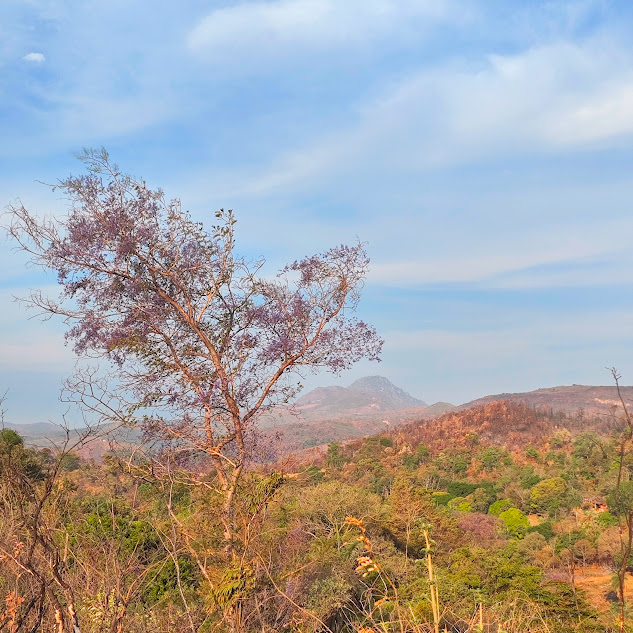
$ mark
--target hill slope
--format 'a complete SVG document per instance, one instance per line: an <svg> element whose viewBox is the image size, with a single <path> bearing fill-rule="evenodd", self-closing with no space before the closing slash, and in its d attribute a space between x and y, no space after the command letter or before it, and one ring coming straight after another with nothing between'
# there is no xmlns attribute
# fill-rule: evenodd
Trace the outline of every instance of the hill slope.
<svg viewBox="0 0 633 633"><path fill-rule="evenodd" d="M616 387L612 386L571 385L538 389L530 392L516 393L505 393L486 396L461 405L460 410L500 400L526 403L531 406L548 407L554 410L577 414L580 410L589 415L608 415L615 409L621 408ZM621 393L628 407L633 407L633 387L621 387Z"/></svg>
<svg viewBox="0 0 633 633"><path fill-rule="evenodd" d="M437 448L446 448L455 449L472 447L480 442L490 445L498 445L513 449L522 449L531 444L539 444L558 430L564 428L576 433L589 430L607 433L614 427L611 418L604 416L588 416L578 417L572 413L568 414L563 411L553 411L548 407L536 407L523 402L508 400L497 400L473 406L469 408L451 411L441 416L426 420L421 420L399 427L394 433L399 437L414 444L424 443Z"/></svg>

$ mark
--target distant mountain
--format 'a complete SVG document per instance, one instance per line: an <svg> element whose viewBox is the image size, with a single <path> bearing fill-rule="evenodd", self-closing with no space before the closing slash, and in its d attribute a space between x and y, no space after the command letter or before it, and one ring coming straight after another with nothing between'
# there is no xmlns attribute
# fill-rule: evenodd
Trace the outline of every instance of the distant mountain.
<svg viewBox="0 0 633 633"><path fill-rule="evenodd" d="M385 414L406 409L426 407L426 403L412 396L382 376L369 376L357 380L348 387L338 386L318 387L298 398L294 404L288 407L280 407L273 412L262 417L261 422L262 427L280 426L311 421L350 418L380 417L380 423Z"/></svg>
<svg viewBox="0 0 633 633"><path fill-rule="evenodd" d="M137 446L141 440L141 433L140 429L121 428L118 424L106 424L90 429L82 427L67 430L62 426L47 422L42 423L22 424L5 423L4 426L19 433L27 446L57 450L66 447L72 447L73 452L86 459L101 460L105 454L110 452L114 446L121 447Z"/></svg>
<svg viewBox="0 0 633 633"><path fill-rule="evenodd" d="M606 415L617 409L622 410L616 387L610 386L571 385L543 388L529 392L519 393L505 393L486 396L461 405L458 409L465 409L501 400L513 402L519 402L538 407L549 407L554 410L575 414L581 410L588 415ZM621 392L627 406L633 408L633 387L623 386Z"/></svg>
<svg viewBox="0 0 633 633"><path fill-rule="evenodd" d="M369 396L361 392L351 391L347 388L339 386L328 386L317 388L300 397L291 408L295 412L299 413L304 419L318 419L338 417L344 414L376 411L380 409L380 405Z"/></svg>
<svg viewBox="0 0 633 633"><path fill-rule="evenodd" d="M456 405L446 402L438 402L431 405L427 406L424 412L426 418L434 417L439 416L457 409Z"/></svg>
<svg viewBox="0 0 633 633"><path fill-rule="evenodd" d="M66 432L61 426L48 422L33 423L25 424L16 424L5 422L3 427L17 431L28 446L36 446L40 448L58 446L62 445L66 439Z"/></svg>
<svg viewBox="0 0 633 633"><path fill-rule="evenodd" d="M348 387L348 391L358 391L380 401L386 406L396 410L414 407L427 406L425 402L414 397L392 383L387 378L380 376L369 376L358 379Z"/></svg>
<svg viewBox="0 0 633 633"><path fill-rule="evenodd" d="M438 403L429 407L424 401L414 397L382 376L368 376L358 380L347 387L337 386L319 387L300 397L290 408L280 408L260 418L260 427L268 438L275 438L274 444L281 455L290 452L331 442L367 436L416 420L437 416L453 409L454 405L447 403Z"/></svg>
<svg viewBox="0 0 633 633"><path fill-rule="evenodd" d="M24 424L15 424L6 422L3 427L18 431L22 437L58 437L63 430L59 425L47 422Z"/></svg>
<svg viewBox="0 0 633 633"><path fill-rule="evenodd" d="M522 444L551 434L557 425L570 426L576 430L609 428L612 411L622 410L616 388L612 386L597 386L575 385L544 388L529 392L495 394L482 397L457 407L448 403L438 403L428 406L419 406L419 401L381 377L365 377L346 387L326 387L313 390L297 401L294 415L278 422L271 431L277 433L281 452L288 452L333 441L362 437L389 429L418 429L427 440L443 438L439 441L463 442L469 433L476 433L489 441ZM621 392L627 406L633 411L633 387L622 387Z"/></svg>

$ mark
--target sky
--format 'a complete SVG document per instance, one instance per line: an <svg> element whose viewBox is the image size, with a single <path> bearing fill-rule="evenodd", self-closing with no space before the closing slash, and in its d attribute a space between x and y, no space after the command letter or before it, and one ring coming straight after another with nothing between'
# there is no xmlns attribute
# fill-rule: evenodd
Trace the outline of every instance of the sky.
<svg viewBox="0 0 633 633"><path fill-rule="evenodd" d="M341 376L317 375L306 385L348 384L362 375L381 374L423 400L461 403L486 394L523 391L563 384L610 384L607 367L617 366L626 385L633 382L633 3L612 1L366 0L169 1L165 0L2 0L0 7L0 204L21 202L35 212L63 214L66 202L44 185L83 171L75 156L85 147L105 147L122 169L177 197L198 220L211 222L215 209L232 207L237 215L238 249L250 257L265 257L271 271L304 255L361 239L372 260L359 312L386 340L381 364L362 363ZM31 267L9 240L0 242L0 387L10 422L57 421L66 409L58 400L59 386L75 365L72 351L64 346L64 323L40 320L14 299L37 287L55 293L55 279Z"/></svg>

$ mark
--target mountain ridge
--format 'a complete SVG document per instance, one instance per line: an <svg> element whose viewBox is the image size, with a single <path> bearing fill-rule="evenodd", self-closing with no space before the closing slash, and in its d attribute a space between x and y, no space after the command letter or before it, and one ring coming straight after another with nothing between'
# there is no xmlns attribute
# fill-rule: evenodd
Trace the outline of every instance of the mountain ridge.
<svg viewBox="0 0 633 633"><path fill-rule="evenodd" d="M297 399L293 406L278 408L259 417L259 428L261 433L280 455L332 442L364 437L413 423L428 424L437 418L502 401L525 404L533 408L546 408L552 411L561 411L571 415L598 416L607 419L620 406L616 386L566 385L541 388L528 392L506 393L488 395L457 406L443 402L427 405L381 376L368 376L357 380L347 387L336 385L315 388ZM66 439L65 430L47 422L23 425L6 423L6 427L18 431L28 444L43 447L62 443ZM85 452L98 457L108 450L106 439L92 440ZM621 387L621 393L627 405L633 410L633 387ZM82 429L71 429L71 438L77 437Z"/></svg>
<svg viewBox="0 0 633 633"><path fill-rule="evenodd" d="M456 408L461 410L500 400L526 403L532 406L546 406L556 410L565 411L569 413L575 413L580 410L593 415L609 415L612 409L622 408L617 387L613 385L582 385L574 384L540 388L527 392L506 393L484 396L460 405ZM633 386L620 386L620 393L628 408L633 406Z"/></svg>

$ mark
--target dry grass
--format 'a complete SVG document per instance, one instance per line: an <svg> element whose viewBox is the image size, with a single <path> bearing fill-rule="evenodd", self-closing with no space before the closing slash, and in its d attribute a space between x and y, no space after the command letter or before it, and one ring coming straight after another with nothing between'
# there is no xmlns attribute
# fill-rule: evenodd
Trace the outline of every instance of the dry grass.
<svg viewBox="0 0 633 633"><path fill-rule="evenodd" d="M590 604L596 608L599 612L605 612L610 610L611 606L605 595L610 591L616 591L613 584L614 572L606 567L598 565L588 565L584 568L578 570L575 578L577 586L584 591ZM633 602L633 576L627 573L626 582L626 598L628 603Z"/></svg>

